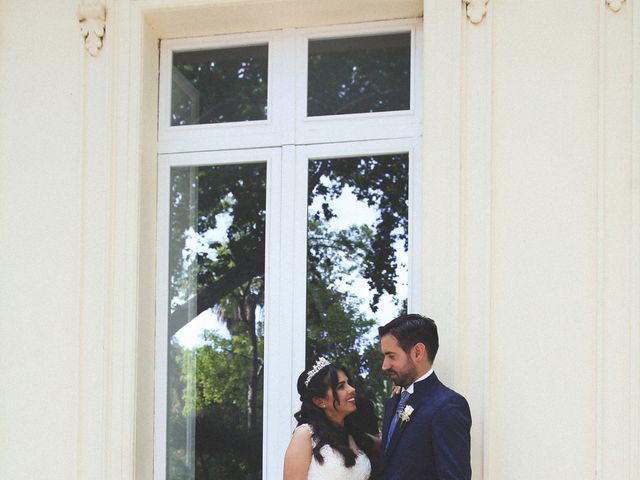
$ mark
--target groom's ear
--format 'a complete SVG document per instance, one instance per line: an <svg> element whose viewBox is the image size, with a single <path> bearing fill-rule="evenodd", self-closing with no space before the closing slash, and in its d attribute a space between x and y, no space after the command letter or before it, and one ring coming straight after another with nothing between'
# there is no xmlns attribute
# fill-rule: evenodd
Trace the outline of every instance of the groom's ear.
<svg viewBox="0 0 640 480"><path fill-rule="evenodd" d="M412 351L415 361L421 361L427 358L427 351L426 346L421 342L419 342L414 345Z"/></svg>

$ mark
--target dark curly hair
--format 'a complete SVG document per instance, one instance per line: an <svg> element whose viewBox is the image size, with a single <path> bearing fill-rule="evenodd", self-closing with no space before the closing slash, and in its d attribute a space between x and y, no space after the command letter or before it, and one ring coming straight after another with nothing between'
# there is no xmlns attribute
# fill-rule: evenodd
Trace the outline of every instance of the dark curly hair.
<svg viewBox="0 0 640 480"><path fill-rule="evenodd" d="M313 398L326 398L328 388L332 390L334 408L339 402L336 389L338 382L338 372L342 371L350 381L350 376L346 369L339 365L331 363L318 371L311 379L308 386L304 385L308 374L312 367L302 372L298 378L297 389L302 403L301 408L294 416L298 425L309 424L312 429L312 437L314 441L313 455L320 465L325 460L319 451L324 445L328 445L343 456L345 466L349 468L355 465L356 455L349 446L349 436L353 437L357 446L371 459L373 458L373 442L357 424L348 415L345 419L344 428L340 428L331 422L323 410L313 402Z"/></svg>

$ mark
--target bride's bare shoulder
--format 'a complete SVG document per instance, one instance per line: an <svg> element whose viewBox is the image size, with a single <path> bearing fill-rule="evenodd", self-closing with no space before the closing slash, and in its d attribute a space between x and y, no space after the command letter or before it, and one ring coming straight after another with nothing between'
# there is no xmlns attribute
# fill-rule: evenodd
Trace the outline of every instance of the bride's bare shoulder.
<svg viewBox="0 0 640 480"><path fill-rule="evenodd" d="M304 436L305 435L309 437L309 438L312 436L313 432L311 425L304 423L305 424L298 425L295 429L293 433L293 436L298 435Z"/></svg>
<svg viewBox="0 0 640 480"><path fill-rule="evenodd" d="M284 480L306 480L311 460L312 450L311 429L308 425L304 424L297 427L294 431L285 455L284 462Z"/></svg>

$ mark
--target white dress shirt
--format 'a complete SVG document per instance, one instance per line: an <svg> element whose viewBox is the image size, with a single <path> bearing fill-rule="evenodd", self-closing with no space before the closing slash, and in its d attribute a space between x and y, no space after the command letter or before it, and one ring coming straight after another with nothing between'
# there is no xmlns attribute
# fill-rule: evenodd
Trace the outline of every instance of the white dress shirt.
<svg viewBox="0 0 640 480"><path fill-rule="evenodd" d="M414 388L414 384L423 380L424 380L430 376L433 372L433 368L432 368L419 378L413 382L410 386L405 389L403 389L403 391L407 391L411 394L413 394Z"/></svg>

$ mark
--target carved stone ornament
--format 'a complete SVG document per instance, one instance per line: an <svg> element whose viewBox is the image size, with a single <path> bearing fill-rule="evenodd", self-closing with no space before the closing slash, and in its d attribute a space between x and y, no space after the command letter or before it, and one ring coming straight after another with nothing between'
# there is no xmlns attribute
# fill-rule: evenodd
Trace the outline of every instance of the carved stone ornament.
<svg viewBox="0 0 640 480"><path fill-rule="evenodd" d="M466 13L468 17L472 23L477 24L481 22L485 15L487 10L486 6L489 0L463 0L466 5Z"/></svg>
<svg viewBox="0 0 640 480"><path fill-rule="evenodd" d="M606 0L606 2L608 6L612 11L617 12L622 8L622 4L626 1L624 0Z"/></svg>
<svg viewBox="0 0 640 480"><path fill-rule="evenodd" d="M101 4L94 4L92 5L83 5L79 6L77 14L80 24L81 32L84 38L85 46L91 56L96 56L102 45L102 39L105 33L106 8Z"/></svg>

